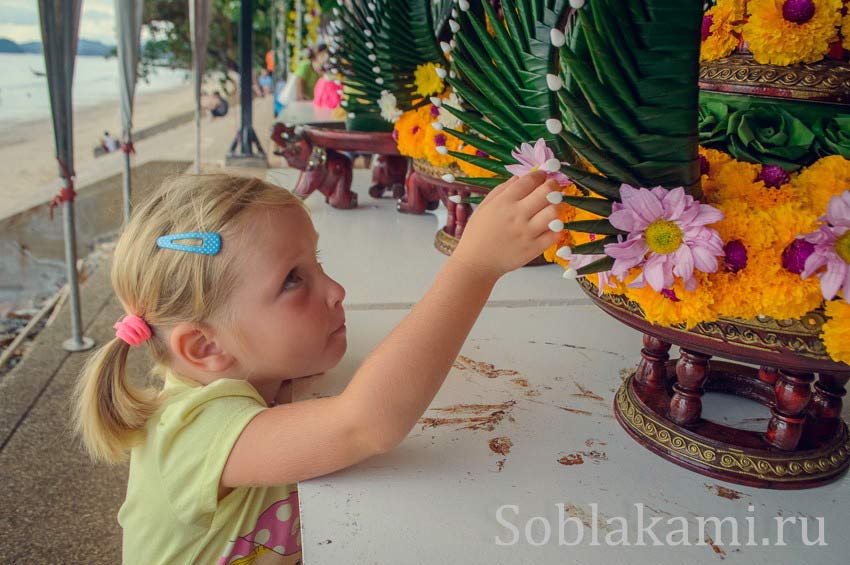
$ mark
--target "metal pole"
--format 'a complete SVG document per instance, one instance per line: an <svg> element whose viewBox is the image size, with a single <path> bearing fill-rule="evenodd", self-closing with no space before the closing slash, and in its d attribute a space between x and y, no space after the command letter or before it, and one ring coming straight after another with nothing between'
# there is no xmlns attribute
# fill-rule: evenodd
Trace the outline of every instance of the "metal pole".
<svg viewBox="0 0 850 565"><path fill-rule="evenodd" d="M73 200L63 201L63 215L65 250L70 301L72 329L72 337L63 342L63 348L68 351L84 351L90 349L94 346L94 340L83 336L77 269L76 238ZM63 185L66 190L69 186L69 179L63 177Z"/></svg>
<svg viewBox="0 0 850 565"><path fill-rule="evenodd" d="M131 181L130 176L131 172L130 161L130 151L126 150L126 147L132 143L131 133L128 129L123 132L123 139L125 148L123 148L124 156L123 193L124 197L123 200L124 222L125 226L129 222L131 211Z"/></svg>
<svg viewBox="0 0 850 565"><path fill-rule="evenodd" d="M252 66L253 28L252 24L254 11L253 0L241 0L240 24L239 31L240 59L240 71L241 75L240 88L241 122L240 130L241 148L241 156L253 156L251 141L252 115Z"/></svg>

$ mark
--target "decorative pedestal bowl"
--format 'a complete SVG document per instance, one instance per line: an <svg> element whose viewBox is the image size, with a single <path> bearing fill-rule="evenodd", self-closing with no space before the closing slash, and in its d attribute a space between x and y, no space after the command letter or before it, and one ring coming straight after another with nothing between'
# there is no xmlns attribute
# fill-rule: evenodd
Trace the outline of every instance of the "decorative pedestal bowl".
<svg viewBox="0 0 850 565"><path fill-rule="evenodd" d="M406 181L406 192L404 197L398 201L399 212L421 214L426 210L434 210L441 200L446 207L448 213L446 225L436 232L434 243L436 249L446 255L451 255L459 242L469 217L473 210L471 205L463 202L458 204L450 200L450 196L458 196L464 200L472 194L486 194L486 190L457 181L450 183L443 180L442 176L447 173L457 177L464 176L464 172L456 166L446 167L437 167L424 160L414 159ZM526 266L544 265L549 263L540 255Z"/></svg>
<svg viewBox="0 0 850 565"><path fill-rule="evenodd" d="M402 196L409 160L399 154L391 133L385 132L348 131L340 122L320 123L301 126L290 126L280 123L274 125L272 139L279 147L274 153L284 157L290 166L302 171L293 193L304 199L316 190L325 195L326 202L336 208L349 209L357 206L357 194L351 190L352 174L352 160L342 152L365 152L377 155L378 163L373 168L372 183L369 192L372 197L381 198L386 190L392 190L394 199Z"/></svg>
<svg viewBox="0 0 850 565"><path fill-rule="evenodd" d="M655 325L646 321L639 306L622 295L598 295L596 287L583 277L579 285L599 307L618 320L644 334L641 364L622 384L615 398L614 409L617 420L636 441L665 459L702 474L730 482L762 488L797 489L814 487L837 480L850 466L850 439L846 423L841 419L842 400L850 373L850 366L830 360L819 337L824 318L817 310L796 321L723 319L688 329ZM740 396L770 407L772 416L763 432L736 429L703 419L701 398L706 391ZM757 369L736 363L709 360L716 355L762 367ZM671 362L668 353L672 343L681 347L681 357Z"/></svg>

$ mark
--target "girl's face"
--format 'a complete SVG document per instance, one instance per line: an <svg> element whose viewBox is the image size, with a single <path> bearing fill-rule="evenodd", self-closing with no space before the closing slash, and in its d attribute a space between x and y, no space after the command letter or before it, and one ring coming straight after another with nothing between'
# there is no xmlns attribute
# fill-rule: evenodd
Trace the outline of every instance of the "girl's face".
<svg viewBox="0 0 850 565"><path fill-rule="evenodd" d="M223 339L225 350L234 355L245 379L257 383L305 376L320 373L336 365L345 352L347 343L343 302L346 290L325 273L317 258L318 236L307 213L299 207L293 206L282 209L256 209L248 211L242 221L243 230L236 239L239 246L237 259L238 281L230 303L235 324L224 329Z"/></svg>

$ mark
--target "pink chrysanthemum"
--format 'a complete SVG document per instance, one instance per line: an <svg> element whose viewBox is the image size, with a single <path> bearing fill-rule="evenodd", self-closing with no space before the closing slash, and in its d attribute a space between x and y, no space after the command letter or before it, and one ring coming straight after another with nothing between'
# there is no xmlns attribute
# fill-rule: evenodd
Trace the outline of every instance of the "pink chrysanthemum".
<svg viewBox="0 0 850 565"><path fill-rule="evenodd" d="M571 183L569 177L559 171L561 163L556 159L554 153L546 144L543 138L538 139L533 147L528 143L522 143L519 149L514 149L511 154L513 158L517 160L518 164L510 165L506 165L505 168L508 172L516 176L520 176L536 170L542 170L546 172L547 178L556 180L560 186L564 186Z"/></svg>
<svg viewBox="0 0 850 565"><path fill-rule="evenodd" d="M844 300L850 303L850 189L837 196L833 196L829 202L826 215L819 220L824 222L815 232L800 237L804 240L814 245L814 250L806 261L801 277L805 279L815 273L819 277L822 294L826 300L830 300L836 296L839 290L842 290Z"/></svg>
<svg viewBox="0 0 850 565"><path fill-rule="evenodd" d="M719 209L697 202L680 187L670 190L658 187L652 189L638 188L623 184L620 189L621 203L614 203L609 220L615 228L628 232L627 238L623 241L605 246L605 253L616 260L611 273L623 281L631 268L642 266L644 270L629 286L641 288L647 283L657 292L672 287L676 276L681 277L687 290L695 289L698 281L693 277L694 269L704 272L715 272L718 268L718 258L724 255L723 243L717 231L706 226L722 219L723 215Z"/></svg>

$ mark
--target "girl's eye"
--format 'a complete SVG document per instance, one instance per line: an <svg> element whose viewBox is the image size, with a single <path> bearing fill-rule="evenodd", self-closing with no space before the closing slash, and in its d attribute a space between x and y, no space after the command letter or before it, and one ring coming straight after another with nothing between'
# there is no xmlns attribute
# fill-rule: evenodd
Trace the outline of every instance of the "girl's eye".
<svg viewBox="0 0 850 565"><path fill-rule="evenodd" d="M282 290L290 290L298 285L303 279L296 273L296 270L292 270L287 276L282 286Z"/></svg>

